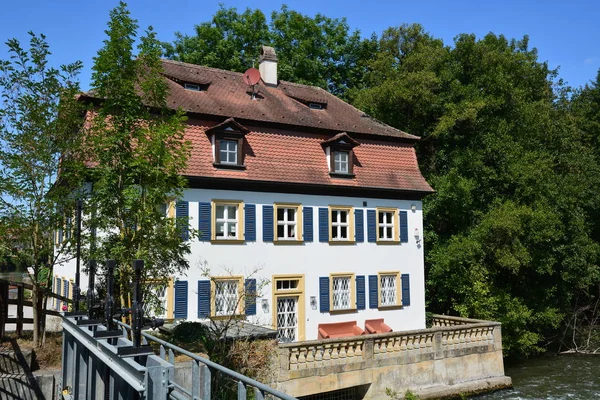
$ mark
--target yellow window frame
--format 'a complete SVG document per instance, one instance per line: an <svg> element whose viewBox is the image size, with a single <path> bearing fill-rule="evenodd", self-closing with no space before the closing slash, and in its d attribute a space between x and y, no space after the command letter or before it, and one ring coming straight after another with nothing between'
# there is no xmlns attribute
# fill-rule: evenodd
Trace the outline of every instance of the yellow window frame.
<svg viewBox="0 0 600 400"><path fill-rule="evenodd" d="M218 319L221 318L225 319L234 316L241 315L245 314L244 287L244 277L239 275L233 276L215 276L210 278L211 284L211 317ZM237 292L238 294L236 308L234 314L220 315L216 315L216 297L217 285L221 282L225 281L237 281Z"/></svg>
<svg viewBox="0 0 600 400"><path fill-rule="evenodd" d="M298 316L298 340L300 341L305 340L305 285L304 280L305 276L302 274L298 274L294 275L272 275L272 303L271 307L272 311L272 325L273 329L277 330L277 297L298 297L298 310L297 308ZM298 287L294 289L284 290L277 290L277 281L282 280L298 280Z"/></svg>
<svg viewBox="0 0 600 400"><path fill-rule="evenodd" d="M402 303L401 292L401 276L400 271L382 271L377 274L378 283L377 288L378 286L378 308L390 308L401 307ZM381 275L395 275L396 302L396 304L390 305L382 305L381 300L382 296L381 295Z"/></svg>
<svg viewBox="0 0 600 400"><path fill-rule="evenodd" d="M331 273L329 277L330 311L332 313L341 313L356 310L356 288L355 273ZM334 301L333 302L334 295L334 278L349 278L350 302L350 307L342 309L333 309Z"/></svg>
<svg viewBox="0 0 600 400"><path fill-rule="evenodd" d="M330 205L328 212L328 219L329 241L330 244L355 244L354 207L350 206L336 205ZM333 238L333 211L346 211L348 215L348 239L344 239L342 240Z"/></svg>
<svg viewBox="0 0 600 400"><path fill-rule="evenodd" d="M383 207L376 207L376 227L377 243L382 244L396 244L400 243L399 234L399 211L397 208ZM379 219L380 213L384 213L382 212L392 213L393 222L393 238L389 239L381 238L380 235L380 224Z"/></svg>
<svg viewBox="0 0 600 400"><path fill-rule="evenodd" d="M273 235L273 239L274 243L285 244L303 243L303 222L302 205L299 203L287 203L277 202L279 203L274 203L273 224L274 231ZM278 238L278 208L292 208L296 210L296 238L290 239Z"/></svg>
<svg viewBox="0 0 600 400"><path fill-rule="evenodd" d="M229 244L244 243L244 203L240 200L227 200L213 199L211 203L211 243ZM217 238L216 233L216 206L237 206L237 219L238 227L235 239Z"/></svg>

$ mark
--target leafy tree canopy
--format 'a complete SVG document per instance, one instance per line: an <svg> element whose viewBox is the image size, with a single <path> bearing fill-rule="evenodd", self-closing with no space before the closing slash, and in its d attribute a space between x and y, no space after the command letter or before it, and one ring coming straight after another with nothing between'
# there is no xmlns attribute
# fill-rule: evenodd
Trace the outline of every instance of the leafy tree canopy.
<svg viewBox="0 0 600 400"><path fill-rule="evenodd" d="M116 259L119 266L119 279L123 296L131 291L132 260L139 259L145 260L145 278L165 286L169 276L181 273L189 266L185 256L189 253L189 242L182 241L181 232L172 218L167 217L167 203L173 208L173 201L181 196L185 182L181 174L186 165L190 146L183 138L184 124L184 113L167 109L167 85L162 75L161 48L151 27L139 38L138 53L133 54L138 27L137 21L131 18L125 4L121 2L110 14L106 40L94 60L91 96L101 100L89 113L85 131L88 166L87 170L93 186L86 205L91 215L86 221L88 229L87 241L88 257L97 260ZM145 301L156 300L150 292ZM94 229L103 234L93 235Z"/></svg>
<svg viewBox="0 0 600 400"><path fill-rule="evenodd" d="M596 189L600 175L597 155L565 106L569 101L555 71L539 60L536 50L528 48L528 39L508 40L502 35L489 34L478 41L474 35L459 35L451 47L432 37L418 25L407 25L386 30L378 42L379 49L367 76L368 88L355 93L357 106L385 122L421 136L418 148L422 170L437 193L425 200L427 286L429 307L440 312L456 312L464 316L502 321L506 352L510 354L530 354L542 350L539 344L556 332L580 294L599 283L598 257L600 248L593 235L597 224L588 217L597 212L600 201ZM585 110L593 112L590 104Z"/></svg>
<svg viewBox="0 0 600 400"><path fill-rule="evenodd" d="M226 8L222 5L210 22L204 22L195 26L196 34L191 36L177 33L174 43L164 43L166 56L175 60L240 72L252 67L256 67L262 45L272 46L276 49L279 61L278 65L279 79L319 86L339 96L344 96L348 88L361 86L366 67L366 62L375 47L375 41L361 39L358 30L351 33L345 19L334 19L318 14L312 18L282 6L281 10L273 12L269 24L263 13L259 10L246 9L242 14L234 8Z"/></svg>

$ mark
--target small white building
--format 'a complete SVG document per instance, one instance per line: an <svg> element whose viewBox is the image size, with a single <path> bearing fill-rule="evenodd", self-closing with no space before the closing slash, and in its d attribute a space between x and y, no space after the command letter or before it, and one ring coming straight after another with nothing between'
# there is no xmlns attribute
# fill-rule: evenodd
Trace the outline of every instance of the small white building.
<svg viewBox="0 0 600 400"><path fill-rule="evenodd" d="M190 268L185 276L175 276L165 292L166 316L191 321L234 315L245 315L248 321L277 329L281 341L311 340L336 334L356 324L355 335L366 329L366 321L380 319L394 331L425 329L423 230L421 199L433 191L419 172L414 146L418 138L377 121L320 88L284 82L277 79L277 59L273 50L265 47L260 67L262 79L253 89L244 83L243 74L172 61L163 62L170 89L169 103L188 112L186 136L193 146L186 173L190 185L169 212L177 216L189 216L190 226L199 231L199 237L191 239ZM75 262L71 261L55 269L55 291L70 294L68 279L73 279Z"/></svg>

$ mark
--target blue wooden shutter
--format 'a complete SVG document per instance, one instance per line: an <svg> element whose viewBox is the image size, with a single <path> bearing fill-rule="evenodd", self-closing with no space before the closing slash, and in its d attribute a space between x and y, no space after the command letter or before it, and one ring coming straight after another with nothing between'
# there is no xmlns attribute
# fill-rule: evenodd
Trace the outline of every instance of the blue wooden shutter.
<svg viewBox="0 0 600 400"><path fill-rule="evenodd" d="M245 279L245 315L256 315L256 304L257 296L256 279Z"/></svg>
<svg viewBox="0 0 600 400"><path fill-rule="evenodd" d="M199 231L199 241L211 241L211 206L212 206L210 202L199 202L199 223L198 227Z"/></svg>
<svg viewBox="0 0 600 400"><path fill-rule="evenodd" d="M378 308L378 276L376 275L369 275L369 308L373 309L374 308Z"/></svg>
<svg viewBox="0 0 600 400"><path fill-rule="evenodd" d="M189 219L188 221L189 213L189 203L185 201L178 201L176 204L176 210L177 226L179 230L182 240L187 241L189 238Z"/></svg>
<svg viewBox="0 0 600 400"><path fill-rule="evenodd" d="M313 207L303 207L303 232L304 238L302 239L306 242L313 242Z"/></svg>
<svg viewBox="0 0 600 400"><path fill-rule="evenodd" d="M328 208L319 208L319 242L329 242L329 212Z"/></svg>
<svg viewBox="0 0 600 400"><path fill-rule="evenodd" d="M272 242L274 235L274 225L273 205L263 205L263 242Z"/></svg>
<svg viewBox="0 0 600 400"><path fill-rule="evenodd" d="M407 243L408 241L408 226L407 215L407 211L400 211L400 242L403 243Z"/></svg>
<svg viewBox="0 0 600 400"><path fill-rule="evenodd" d="M329 312L330 308L329 299L330 301L329 288L329 277L319 277L320 297L320 312L324 313L325 312Z"/></svg>
<svg viewBox="0 0 600 400"><path fill-rule="evenodd" d="M356 306L358 310L364 310L366 307L365 281L365 276L360 275L362 276L356 276Z"/></svg>
<svg viewBox="0 0 600 400"><path fill-rule="evenodd" d="M377 238L377 230L376 211L374 210L367 210L367 226L368 238L368 242L376 242Z"/></svg>
<svg viewBox="0 0 600 400"><path fill-rule="evenodd" d="M256 206L253 204L245 204L245 241L256 241Z"/></svg>
<svg viewBox="0 0 600 400"><path fill-rule="evenodd" d="M409 274L403 274L401 275L402 299L402 306L410 306L410 287Z"/></svg>
<svg viewBox="0 0 600 400"><path fill-rule="evenodd" d="M355 241L358 242L364 242L364 210L362 209L355 209Z"/></svg>
<svg viewBox="0 0 600 400"><path fill-rule="evenodd" d="M62 244L63 240L63 230L64 229L60 228L58 230L58 243L59 245Z"/></svg>
<svg viewBox="0 0 600 400"><path fill-rule="evenodd" d="M69 283L67 279L63 279L63 296L66 298L68 298L69 287Z"/></svg>
<svg viewBox="0 0 600 400"><path fill-rule="evenodd" d="M174 288L175 293L174 316L176 318L180 318L187 319L187 315L188 289L188 282L179 280L175 282Z"/></svg>
<svg viewBox="0 0 600 400"><path fill-rule="evenodd" d="M199 280L198 283L198 318L206 318L210 317L210 309L211 301L210 297L211 293L211 285L210 280Z"/></svg>

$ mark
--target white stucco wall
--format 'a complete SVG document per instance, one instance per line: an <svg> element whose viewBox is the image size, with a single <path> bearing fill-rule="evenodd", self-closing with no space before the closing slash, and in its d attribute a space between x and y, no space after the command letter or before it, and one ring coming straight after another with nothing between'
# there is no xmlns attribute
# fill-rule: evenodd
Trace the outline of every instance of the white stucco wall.
<svg viewBox="0 0 600 400"><path fill-rule="evenodd" d="M317 339L319 323L357 321L358 326L364 328L364 320L382 318L395 331L425 328L424 265L422 244L417 245L413 230L418 229L422 238L422 202L415 200L398 200L291 194L195 189L186 189L182 200L189 202L190 226L198 229L199 202L209 202L214 199L227 200L237 200L256 205L256 241L239 244L216 244L195 239L191 242L190 268L185 275L177 278L188 281L188 320L197 320L198 312L197 281L209 279L202 272L208 267L212 276L242 275L247 278L253 271L259 271L252 278L271 281L273 275L292 274L304 275L305 340ZM319 242L319 230L318 207L326 207L330 205L342 205L372 210L378 207L395 207L408 213L408 243L396 244L377 244L367 242L367 220L365 212L364 229L365 242L348 245L336 245ZM262 205L271 205L278 202L291 202L313 207L313 242L300 244L282 244L263 241L262 222ZM366 292L366 309L352 312L334 312L320 313L318 303L316 309L311 308L310 297L315 295L319 303L319 277L342 272L365 276ZM369 276L384 271L397 271L410 276L410 306L386 310L369 308ZM257 301L257 315L249 317L252 322L272 327L273 299L271 285L267 284L261 291ZM56 268L55 273L60 276L74 276L75 262L71 261ZM262 299L267 299L269 307L265 313L262 306ZM82 284L84 291L87 286L87 277L82 273ZM411 211L411 205L415 205L417 210Z"/></svg>

